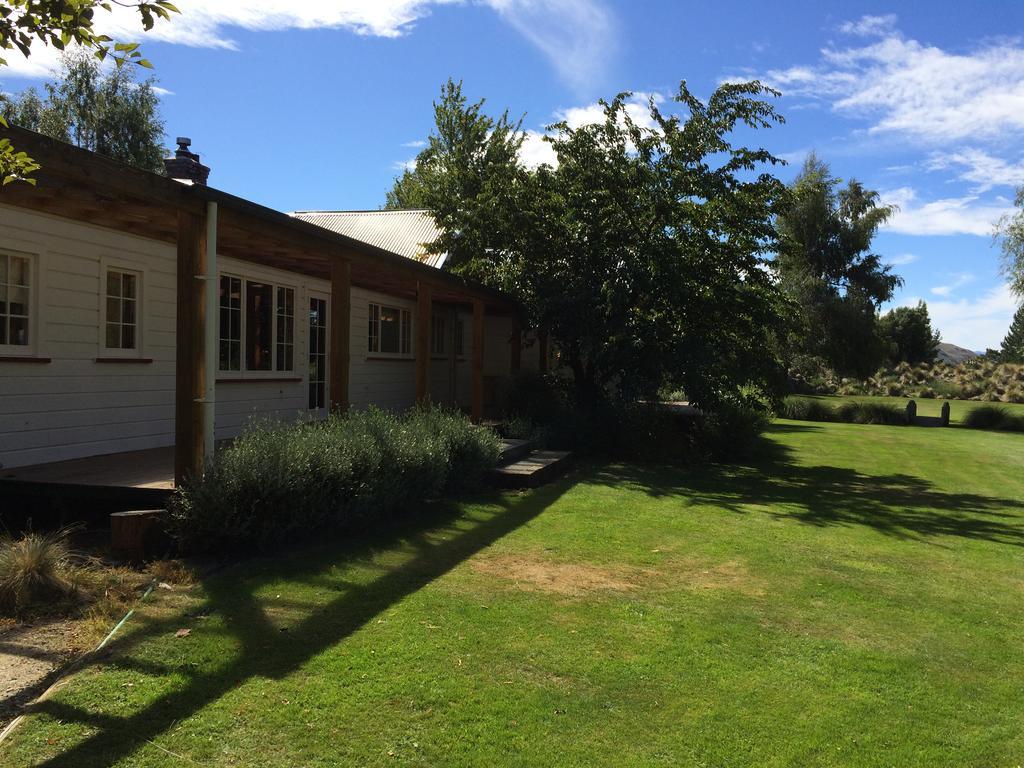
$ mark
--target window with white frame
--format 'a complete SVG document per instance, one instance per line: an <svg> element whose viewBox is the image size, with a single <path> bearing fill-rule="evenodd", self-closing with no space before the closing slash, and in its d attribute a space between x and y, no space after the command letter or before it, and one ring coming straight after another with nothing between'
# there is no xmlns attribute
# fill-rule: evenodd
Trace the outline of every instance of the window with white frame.
<svg viewBox="0 0 1024 768"><path fill-rule="evenodd" d="M104 347L107 352L118 353L138 351L140 347L139 309L140 305L141 273L115 268L107 268L105 276L104 327Z"/></svg>
<svg viewBox="0 0 1024 768"><path fill-rule="evenodd" d="M242 282L239 278L224 275L220 278L219 295L219 371L241 371L241 326Z"/></svg>
<svg viewBox="0 0 1024 768"><path fill-rule="evenodd" d="M32 259L26 255L17 255L0 252L0 347L12 348L18 352L27 352L33 340L31 334L35 331L31 328L32 292Z"/></svg>
<svg viewBox="0 0 1024 768"><path fill-rule="evenodd" d="M219 284L219 370L224 371L251 371L255 372L294 371L294 343L295 289L267 282L222 275Z"/></svg>
<svg viewBox="0 0 1024 768"><path fill-rule="evenodd" d="M372 303L369 305L368 352L379 354L408 355L410 351L411 337L411 313L408 309L404 309Z"/></svg>
<svg viewBox="0 0 1024 768"><path fill-rule="evenodd" d="M277 287L276 312L276 340L277 344L276 361L276 371L290 371L294 369L294 341L295 293L293 289L285 287Z"/></svg>

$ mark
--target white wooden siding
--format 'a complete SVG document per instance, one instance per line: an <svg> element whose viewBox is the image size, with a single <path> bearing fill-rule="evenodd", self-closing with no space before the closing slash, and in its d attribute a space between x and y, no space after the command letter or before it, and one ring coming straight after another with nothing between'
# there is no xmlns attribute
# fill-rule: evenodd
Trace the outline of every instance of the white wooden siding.
<svg viewBox="0 0 1024 768"><path fill-rule="evenodd" d="M51 358L51 363L0 363L0 469L174 444L175 335L176 297L174 245L0 204L0 247L35 255L34 355ZM308 302L311 291L329 295L330 283L220 256L219 271L295 288L295 372L267 372L267 377L294 381L261 381L252 373L243 381L229 381L235 373L218 374L215 432L218 439L235 436L254 419L290 420L307 418ZM368 306L370 301L412 310L414 339L416 322L414 302L355 287L351 296L350 397L353 408L375 406L400 411L415 403L415 365L412 359L382 359L368 354ZM98 363L95 358L103 356L101 325L105 264L132 269L141 273L144 300L139 307L139 356L153 362ZM489 317L485 321L485 376L501 376L509 373L509 320ZM455 389L459 406L469 408L472 349L472 315L463 311L465 350L457 365ZM430 364L430 389L436 400L449 402L450 361L437 359Z"/></svg>

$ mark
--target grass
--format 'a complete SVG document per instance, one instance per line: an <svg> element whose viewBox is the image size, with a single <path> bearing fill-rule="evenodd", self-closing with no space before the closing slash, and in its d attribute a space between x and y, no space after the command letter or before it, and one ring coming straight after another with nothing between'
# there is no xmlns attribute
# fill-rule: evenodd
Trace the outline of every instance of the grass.
<svg viewBox="0 0 1024 768"><path fill-rule="evenodd" d="M107 656L42 703L0 751L4 766L203 765L412 765L849 766L1018 765L1024 752L1020 682L1024 674L1024 613L1024 439L1017 434L779 421L770 430L771 451L754 465L670 470L625 466L585 467L563 482L526 494L491 495L428 508L416 523L356 544L323 544L283 558L248 561L209 577L190 591L163 592L135 616Z"/></svg>

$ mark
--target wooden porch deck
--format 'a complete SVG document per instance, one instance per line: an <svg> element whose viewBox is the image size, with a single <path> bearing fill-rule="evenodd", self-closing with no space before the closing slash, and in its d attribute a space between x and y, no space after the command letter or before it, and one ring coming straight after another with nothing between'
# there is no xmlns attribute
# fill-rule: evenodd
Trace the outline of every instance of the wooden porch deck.
<svg viewBox="0 0 1024 768"><path fill-rule="evenodd" d="M60 508L68 510L79 505L94 506L103 512L163 506L174 489L174 447L160 447L0 470L0 509L7 509L19 517L30 516L33 511L43 512L43 508Z"/></svg>
<svg viewBox="0 0 1024 768"><path fill-rule="evenodd" d="M158 448L104 455L14 468L0 472L1 479L38 483L172 490L174 486L173 479L174 450L171 446Z"/></svg>

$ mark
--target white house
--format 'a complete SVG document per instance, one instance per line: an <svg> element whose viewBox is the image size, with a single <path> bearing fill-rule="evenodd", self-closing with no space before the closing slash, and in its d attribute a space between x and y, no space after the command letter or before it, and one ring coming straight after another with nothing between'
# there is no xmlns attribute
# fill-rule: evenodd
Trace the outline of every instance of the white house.
<svg viewBox="0 0 1024 768"><path fill-rule="evenodd" d="M461 406L479 420L509 375L521 365L543 366L536 345L524 356L516 302L505 295L444 271L439 260L422 259L424 237L434 222L422 212L318 213L283 214L206 186L207 170L183 142L167 171L189 183L142 171L33 133L13 128L0 131L42 164L34 186L17 182L0 188L0 465L4 470L86 457L174 446L176 479L200 467L216 440L237 435L254 415L289 420L324 417L330 408L378 406L401 410L425 399Z"/></svg>

